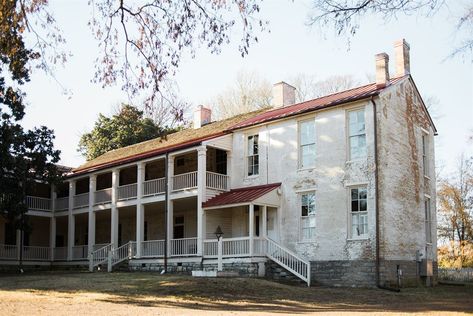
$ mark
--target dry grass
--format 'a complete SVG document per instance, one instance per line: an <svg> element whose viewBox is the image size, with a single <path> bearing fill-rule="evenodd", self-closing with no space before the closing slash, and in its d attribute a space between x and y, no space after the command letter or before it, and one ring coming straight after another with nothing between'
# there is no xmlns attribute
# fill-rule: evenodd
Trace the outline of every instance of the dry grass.
<svg viewBox="0 0 473 316"><path fill-rule="evenodd" d="M132 314L147 315L172 314L179 315L185 314L194 315L232 313L266 314L283 313L287 314L326 313L359 313L374 312L378 314L391 313L423 313L444 315L450 313L473 313L473 287L441 286L434 288L418 288L406 289L399 293L373 289L334 288L290 286L259 279L207 279L170 275L163 276L152 273L60 273L56 272L15 276L0 276L0 315L128 315Z"/></svg>

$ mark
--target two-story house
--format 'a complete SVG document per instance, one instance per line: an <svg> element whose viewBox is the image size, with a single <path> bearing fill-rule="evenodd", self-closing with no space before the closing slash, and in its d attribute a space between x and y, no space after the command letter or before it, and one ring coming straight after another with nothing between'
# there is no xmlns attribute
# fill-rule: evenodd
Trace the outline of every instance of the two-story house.
<svg viewBox="0 0 473 316"><path fill-rule="evenodd" d="M305 281L336 285L365 286L432 282L436 274L436 221L434 147L435 127L410 73L409 45L402 40L395 42L395 76L389 76L389 56L384 53L376 55L376 82L295 105L295 88L283 81L274 85L273 107L218 121L211 121L211 110L200 105L195 112L193 127L167 136L111 151L72 170L64 187L48 190L44 196L31 198L31 216L35 229L30 233L28 248L23 250L23 257L36 263L59 264L89 264L91 269L101 265L113 266L125 260L131 270L161 270L174 271L215 270L220 262L225 270L237 271L242 275L271 277L278 273L272 266L278 265ZM16 234L0 223L0 257L16 261L19 251ZM223 236L219 243L215 234L218 227Z"/></svg>

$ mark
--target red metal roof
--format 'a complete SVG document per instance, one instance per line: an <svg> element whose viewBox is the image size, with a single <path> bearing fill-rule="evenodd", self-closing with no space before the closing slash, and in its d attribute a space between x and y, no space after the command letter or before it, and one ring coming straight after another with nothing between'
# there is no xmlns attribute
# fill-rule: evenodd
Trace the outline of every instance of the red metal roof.
<svg viewBox="0 0 473 316"><path fill-rule="evenodd" d="M394 84L407 77L406 75L402 77L394 78L384 87L379 87L374 83L333 94L322 97L304 102L267 111L242 121L237 124L230 127L229 130L233 130L258 124L283 118L307 112L341 104L367 98L379 94L380 91Z"/></svg>
<svg viewBox="0 0 473 316"><path fill-rule="evenodd" d="M270 184L257 186L234 189L227 192L222 193L218 195L203 203L204 208L219 206L235 204L246 203L251 202L277 188L280 187L281 183L274 183Z"/></svg>

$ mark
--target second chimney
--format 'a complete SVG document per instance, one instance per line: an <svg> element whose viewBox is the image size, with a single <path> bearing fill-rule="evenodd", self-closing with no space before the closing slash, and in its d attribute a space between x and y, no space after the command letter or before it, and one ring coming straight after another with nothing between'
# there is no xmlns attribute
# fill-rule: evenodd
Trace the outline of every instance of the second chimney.
<svg viewBox="0 0 473 316"><path fill-rule="evenodd" d="M389 58L388 54L385 53L375 54L376 64L376 83L377 87L381 88L386 86L388 83L390 78L389 77Z"/></svg>
<svg viewBox="0 0 473 316"><path fill-rule="evenodd" d="M405 75L410 74L410 48L409 44L404 40L406 39L402 39L397 41L394 43L395 54L396 72L396 77L404 76Z"/></svg>
<svg viewBox="0 0 473 316"><path fill-rule="evenodd" d="M294 104L295 102L295 92L296 88L287 83L283 81L280 82L273 85L273 91L272 89L273 98L272 102L274 107L282 107Z"/></svg>
<svg viewBox="0 0 473 316"><path fill-rule="evenodd" d="M201 127L211 122L211 109L207 108L202 105L199 105L194 112L194 118L193 125L194 129L196 129Z"/></svg>

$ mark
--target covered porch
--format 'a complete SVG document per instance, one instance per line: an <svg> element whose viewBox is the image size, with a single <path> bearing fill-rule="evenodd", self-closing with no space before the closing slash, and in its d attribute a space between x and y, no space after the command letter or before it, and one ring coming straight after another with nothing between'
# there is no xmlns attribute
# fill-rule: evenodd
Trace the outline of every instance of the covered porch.
<svg viewBox="0 0 473 316"><path fill-rule="evenodd" d="M228 258L265 256L266 251L265 247L267 238L277 242L279 238L278 212L280 204L278 190L280 183L275 184L247 188L235 189L217 196L204 203L204 213L205 221L203 254L204 258L218 258L218 242L215 232L219 227L223 234L221 239L222 247L222 258Z"/></svg>

